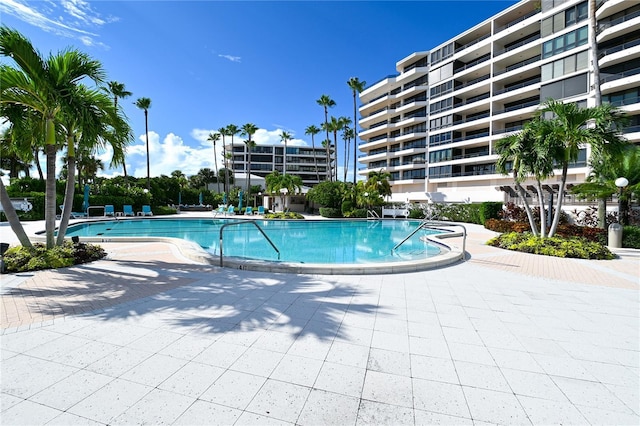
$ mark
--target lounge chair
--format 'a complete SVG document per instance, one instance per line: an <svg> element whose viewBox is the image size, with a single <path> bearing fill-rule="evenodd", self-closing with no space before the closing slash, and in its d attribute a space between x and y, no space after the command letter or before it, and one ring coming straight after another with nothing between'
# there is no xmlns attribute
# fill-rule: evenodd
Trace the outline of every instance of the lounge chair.
<svg viewBox="0 0 640 426"><path fill-rule="evenodd" d="M213 210L213 216L216 217L219 215L224 215L225 213L226 206L222 205L219 205L217 209Z"/></svg>
<svg viewBox="0 0 640 426"><path fill-rule="evenodd" d="M252 215L253 213L253 208L251 206L247 206L249 207L246 207L245 211L245 215Z"/></svg>
<svg viewBox="0 0 640 426"><path fill-rule="evenodd" d="M70 218L75 219L82 218L86 218L87 216L88 215L84 212L73 212L73 210L70 214ZM64 205L60 205L59 207L61 211L61 215L60 215L57 217L58 219L62 217L62 213L64 210Z"/></svg>
<svg viewBox="0 0 640 426"><path fill-rule="evenodd" d="M256 212L253 213L259 215L263 215L265 214L265 210L264 206L258 206L258 208Z"/></svg>
<svg viewBox="0 0 640 426"><path fill-rule="evenodd" d="M143 205L142 207L142 211L139 213L143 216L153 216L150 205Z"/></svg>
<svg viewBox="0 0 640 426"><path fill-rule="evenodd" d="M123 216L135 216L132 206L133 205L123 205Z"/></svg>
<svg viewBox="0 0 640 426"><path fill-rule="evenodd" d="M232 205L230 205L227 209L225 214L234 215L235 215L235 207Z"/></svg>
<svg viewBox="0 0 640 426"><path fill-rule="evenodd" d="M115 210L113 205L105 205L104 211L104 215L107 216L115 216Z"/></svg>

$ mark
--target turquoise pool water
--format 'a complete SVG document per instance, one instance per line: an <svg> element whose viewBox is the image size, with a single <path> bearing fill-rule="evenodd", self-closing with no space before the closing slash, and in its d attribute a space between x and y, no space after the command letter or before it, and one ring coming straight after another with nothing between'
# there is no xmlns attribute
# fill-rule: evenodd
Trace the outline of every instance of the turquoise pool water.
<svg viewBox="0 0 640 426"><path fill-rule="evenodd" d="M257 220L256 222L270 238L281 253L280 261L289 262L333 264L361 264L425 259L440 254L440 249L437 245L429 244L421 240L421 236L442 232L425 229L417 233L392 253L392 248L410 234L421 222L410 220L323 220L315 221ZM239 221L231 219L168 219L154 218L92 222L73 225L68 228L66 236L114 238L139 236L180 238L196 243L212 254L219 255L219 229L223 224ZM278 261L277 253L255 226L248 222L240 225L228 226L223 231L224 256L232 256L273 261Z"/></svg>

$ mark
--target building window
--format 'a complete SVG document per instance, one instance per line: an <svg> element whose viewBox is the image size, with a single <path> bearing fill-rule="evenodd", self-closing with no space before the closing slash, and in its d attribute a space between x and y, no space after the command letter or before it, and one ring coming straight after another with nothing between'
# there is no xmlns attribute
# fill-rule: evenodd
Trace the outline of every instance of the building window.
<svg viewBox="0 0 640 426"><path fill-rule="evenodd" d="M588 51L585 51L572 55L566 57L544 65L541 68L541 81L546 81L566 75L587 68L588 64Z"/></svg>
<svg viewBox="0 0 640 426"><path fill-rule="evenodd" d="M438 85L434 87L430 88L430 98L433 98L438 97L451 92L453 91L453 80L450 80L446 82Z"/></svg>
<svg viewBox="0 0 640 426"><path fill-rule="evenodd" d="M588 89L588 76L587 73L572 77L545 85L541 86L540 93L540 99L544 101L550 98L557 99L561 99L582 94L587 93Z"/></svg>
<svg viewBox="0 0 640 426"><path fill-rule="evenodd" d="M581 28L570 32L556 38L543 43L542 56L543 58L547 58L556 55L587 43L588 31L588 27L585 26Z"/></svg>

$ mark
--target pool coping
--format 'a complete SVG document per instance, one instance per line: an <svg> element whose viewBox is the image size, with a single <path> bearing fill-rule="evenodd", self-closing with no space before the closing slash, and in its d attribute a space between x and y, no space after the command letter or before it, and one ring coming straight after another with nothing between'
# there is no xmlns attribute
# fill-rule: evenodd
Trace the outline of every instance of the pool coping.
<svg viewBox="0 0 640 426"><path fill-rule="evenodd" d="M220 256L208 252L196 243L179 238L169 237L80 237L80 241L91 243L120 243L163 242L173 244L183 256L195 262L232 269L247 270L263 272L275 272L299 274L352 275L390 274L422 271L446 266L465 260L465 252L455 245L445 244L442 240L449 238L463 237L463 233L446 231L434 226L429 229L440 229L444 233L428 235L422 238L440 247L441 253L437 255L417 260L377 263L355 264L332 264L271 261L229 256L224 257L221 265ZM44 241L45 237L36 233L35 239ZM77 221L74 225L82 223L85 221Z"/></svg>

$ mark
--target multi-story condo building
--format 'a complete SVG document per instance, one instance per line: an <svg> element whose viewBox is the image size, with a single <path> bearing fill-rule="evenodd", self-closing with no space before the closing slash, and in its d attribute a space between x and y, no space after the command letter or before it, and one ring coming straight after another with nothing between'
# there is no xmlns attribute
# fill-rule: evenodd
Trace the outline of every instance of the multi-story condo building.
<svg viewBox="0 0 640 426"><path fill-rule="evenodd" d="M431 50L413 53L396 63L397 74L386 77L361 92L360 123L361 176L382 169L390 174L393 193L392 201L427 201L464 202L509 200L514 194L512 178L495 173L495 141L522 128L546 99L551 98L586 106L595 106L592 60L599 62L602 99L626 111L631 118L623 136L635 143L640 143L640 3L636 1L614 0L598 1L596 13L597 25L595 29L589 26L588 0L556 0L526 1L518 3ZM588 162L589 147L583 147L578 162L572 165L568 178L568 184L582 183L589 174ZM589 46L590 31L597 31L597 52ZM559 170L544 188L551 192L558 187L553 179L560 178Z"/></svg>
<svg viewBox="0 0 640 426"><path fill-rule="evenodd" d="M228 167L237 173L247 173L250 160L250 174L264 177L276 170L283 173L289 174L299 176L305 186L313 186L328 179L327 160L326 151L324 147L288 146L284 155L285 147L279 144L271 145L257 145L251 148L251 155L250 159L247 144L242 143L225 144L225 154L232 152L232 161L230 158ZM331 164L335 165L335 160L332 155Z"/></svg>

